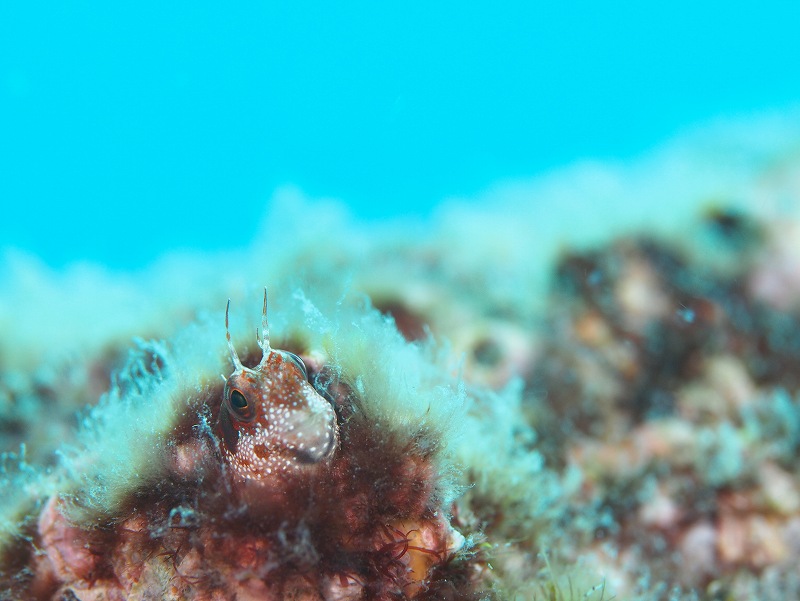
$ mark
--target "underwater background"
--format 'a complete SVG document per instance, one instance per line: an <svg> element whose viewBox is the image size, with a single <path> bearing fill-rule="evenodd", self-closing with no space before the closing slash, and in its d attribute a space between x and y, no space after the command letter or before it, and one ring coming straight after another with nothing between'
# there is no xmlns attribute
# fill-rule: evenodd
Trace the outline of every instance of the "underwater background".
<svg viewBox="0 0 800 601"><path fill-rule="evenodd" d="M673 3L668 6L571 3L406 2L402 3L249 2L226 7L208 2L162 4L148 0L140 3L6 3L0 10L0 245L28 250L52 266L87 259L113 267L140 268L170 249L230 249L249 244L260 227L265 205L280 187L293 184L310 196L340 198L357 216L369 219L400 215L429 215L435 205L450 197L473 198L501 181L524 179L583 160L627 161L708 120L740 117L792 106L800 96L799 51L795 37L800 8L793 2Z"/></svg>
<svg viewBox="0 0 800 601"><path fill-rule="evenodd" d="M628 6L461 3L293 3L100 5L8 4L0 12L0 599L316 601L404 600L773 601L800 598L800 90L797 3Z"/></svg>

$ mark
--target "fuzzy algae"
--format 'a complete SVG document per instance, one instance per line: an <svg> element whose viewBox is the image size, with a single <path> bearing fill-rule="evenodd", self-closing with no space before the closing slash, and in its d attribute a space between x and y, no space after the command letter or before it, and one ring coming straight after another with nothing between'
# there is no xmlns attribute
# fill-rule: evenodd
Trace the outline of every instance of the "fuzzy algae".
<svg viewBox="0 0 800 601"><path fill-rule="evenodd" d="M800 302L797 158L791 136L764 139L735 128L713 134L721 152L690 138L628 169L590 165L504 194L537 198L536 206L497 198L484 206L443 208L438 222L410 240L405 229L371 233L328 205L301 206L294 217L271 216L262 241L232 257L172 257L140 279L84 268L59 275L9 254L0 299L0 399L6 451L26 440L25 453L4 456L0 497L1 591L11 599L669 599L787 599L800 594L796 571L800 525L800 478L796 466L800 417ZM269 287L272 345L302 357L310 383L336 410L340 441L329 465L280 480L269 492L237 482L220 451L220 408L232 367L224 333L224 299L232 295L231 334L245 366L259 363L255 329L260 286ZM57 295L64 325L49 338L26 335ZM312 212L318 216L290 241L282 224ZM120 318L87 293L109 289ZM66 420L86 404L76 428Z"/></svg>

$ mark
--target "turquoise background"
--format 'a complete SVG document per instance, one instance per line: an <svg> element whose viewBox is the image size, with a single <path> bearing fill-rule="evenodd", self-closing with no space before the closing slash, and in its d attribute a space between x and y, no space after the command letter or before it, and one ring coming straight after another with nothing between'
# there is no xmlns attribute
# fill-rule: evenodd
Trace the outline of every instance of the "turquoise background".
<svg viewBox="0 0 800 601"><path fill-rule="evenodd" d="M171 248L219 249L245 246L253 237L274 189L294 183L311 196L339 196L364 218L426 213L445 196L475 194L498 180L530 176L583 158L624 159L636 155L692 125L717 117L792 106L800 97L800 2L615 3L603 2L235 2L26 2L2 2L0 25L0 246L26 249L54 266L84 258L123 268L141 267Z"/></svg>

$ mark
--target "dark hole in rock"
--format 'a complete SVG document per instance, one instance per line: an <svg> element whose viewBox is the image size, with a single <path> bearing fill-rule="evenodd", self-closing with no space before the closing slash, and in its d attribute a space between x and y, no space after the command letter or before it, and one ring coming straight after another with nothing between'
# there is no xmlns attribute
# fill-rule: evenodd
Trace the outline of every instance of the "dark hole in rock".
<svg viewBox="0 0 800 601"><path fill-rule="evenodd" d="M495 366L503 359L503 353L499 344L495 341L489 338L485 338L477 342L473 348L473 355L477 363L489 367Z"/></svg>
<svg viewBox="0 0 800 601"><path fill-rule="evenodd" d="M407 341L414 341L423 339L426 334L425 327L425 323L421 316L412 311L401 302L391 300L383 302L376 302L375 306L380 312L393 318L398 330Z"/></svg>

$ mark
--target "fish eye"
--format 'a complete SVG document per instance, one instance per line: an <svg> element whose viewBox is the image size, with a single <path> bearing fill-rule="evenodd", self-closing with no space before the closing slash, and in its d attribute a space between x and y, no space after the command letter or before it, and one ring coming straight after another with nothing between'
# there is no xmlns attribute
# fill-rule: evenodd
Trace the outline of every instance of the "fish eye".
<svg viewBox="0 0 800 601"><path fill-rule="evenodd" d="M234 389L231 393L230 397L230 401L231 407L237 410L245 410L248 406L248 402L245 396L238 390Z"/></svg>
<svg viewBox="0 0 800 601"><path fill-rule="evenodd" d="M255 407L239 389L232 389L227 398L228 409L234 418L241 422L248 422L253 420L256 416Z"/></svg>
<svg viewBox="0 0 800 601"><path fill-rule="evenodd" d="M285 357L292 361L300 370L302 373L304 378L308 381L308 376L307 369L304 363L300 357L288 351L282 351Z"/></svg>

